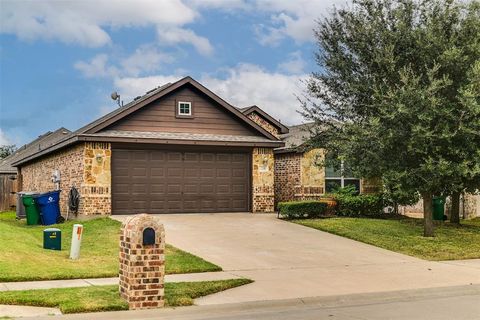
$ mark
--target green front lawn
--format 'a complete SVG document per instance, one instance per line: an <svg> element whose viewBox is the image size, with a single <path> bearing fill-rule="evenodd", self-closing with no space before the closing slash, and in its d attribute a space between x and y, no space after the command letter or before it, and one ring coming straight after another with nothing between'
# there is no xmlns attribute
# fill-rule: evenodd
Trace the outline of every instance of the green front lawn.
<svg viewBox="0 0 480 320"><path fill-rule="evenodd" d="M436 236L432 238L423 237L423 220L410 218L396 219L343 218L331 218L327 219L297 220L293 222L306 226L352 239L397 252L429 260L452 260L480 258L480 218L472 220L463 221L461 226L452 225L447 222L437 224L435 232Z"/></svg>
<svg viewBox="0 0 480 320"><path fill-rule="evenodd" d="M14 212L0 213L0 282L57 279L90 278L103 277L113 277L118 275L118 251L119 235L121 223L109 218L101 218L80 222L84 227L84 232L81 250L80 259L75 261L68 258L69 254L72 229L73 224L79 221L69 221L63 224L51 226L62 230L62 251L47 250L43 249L43 230L46 226L27 226L25 221L16 221ZM198 257L171 246L166 245L166 274L220 271L221 268Z"/></svg>
<svg viewBox="0 0 480 320"><path fill-rule="evenodd" d="M97 286L74 288L68 288L37 290L13 291L0 292L0 304L51 307L59 308L62 313L73 313L124 310L128 310L128 306L124 300L120 298L117 284L108 286ZM165 305L171 307L193 305L193 299L250 283L253 281L246 279L232 279L230 280L197 282L169 283L165 283Z"/></svg>

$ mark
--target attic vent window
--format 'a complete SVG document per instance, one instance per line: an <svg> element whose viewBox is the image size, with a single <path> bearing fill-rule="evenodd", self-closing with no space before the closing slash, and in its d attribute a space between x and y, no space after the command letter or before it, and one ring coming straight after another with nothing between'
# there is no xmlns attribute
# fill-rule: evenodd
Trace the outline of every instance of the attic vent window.
<svg viewBox="0 0 480 320"><path fill-rule="evenodd" d="M178 104L178 115L181 116L191 116L192 114L192 107L191 102L185 102L179 101Z"/></svg>

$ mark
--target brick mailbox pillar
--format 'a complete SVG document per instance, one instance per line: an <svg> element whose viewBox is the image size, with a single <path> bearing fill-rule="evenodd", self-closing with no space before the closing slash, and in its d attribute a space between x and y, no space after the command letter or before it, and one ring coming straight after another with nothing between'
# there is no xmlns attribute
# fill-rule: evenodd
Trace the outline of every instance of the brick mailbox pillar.
<svg viewBox="0 0 480 320"><path fill-rule="evenodd" d="M164 251L165 247L164 228L157 218L147 214L140 214L128 218L122 225L120 239L120 247L119 260L120 264L119 273L119 288L121 297L127 301L130 309L137 309L158 308L164 306L164 290L165 258Z"/></svg>

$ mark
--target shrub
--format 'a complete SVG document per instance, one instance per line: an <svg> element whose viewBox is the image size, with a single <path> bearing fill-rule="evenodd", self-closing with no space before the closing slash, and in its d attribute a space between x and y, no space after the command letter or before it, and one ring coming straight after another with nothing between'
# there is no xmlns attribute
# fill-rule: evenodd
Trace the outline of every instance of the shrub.
<svg viewBox="0 0 480 320"><path fill-rule="evenodd" d="M350 217L359 216L377 216L383 214L383 210L384 206L383 199L382 195L353 195L343 193L345 194L334 194L333 196L337 202L336 215L339 216L346 216Z"/></svg>
<svg viewBox="0 0 480 320"><path fill-rule="evenodd" d="M327 210L327 203L316 201L293 201L291 202L280 202L277 207L279 212L279 217L286 219L300 219L317 218L321 217L326 216Z"/></svg>

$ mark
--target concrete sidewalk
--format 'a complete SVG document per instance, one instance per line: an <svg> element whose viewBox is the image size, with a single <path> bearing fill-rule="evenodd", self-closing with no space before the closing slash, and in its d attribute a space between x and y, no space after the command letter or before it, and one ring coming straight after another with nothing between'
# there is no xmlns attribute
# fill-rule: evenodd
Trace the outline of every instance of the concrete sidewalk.
<svg viewBox="0 0 480 320"><path fill-rule="evenodd" d="M42 289L65 288L108 285L114 285L118 284L118 277L113 277L111 278L101 278L83 279L61 280L36 281L20 282L8 282L0 283L0 292L5 291L32 290ZM203 273L175 274L165 276L165 282L187 282L210 281L234 279L241 278L241 277L230 272L207 272Z"/></svg>

